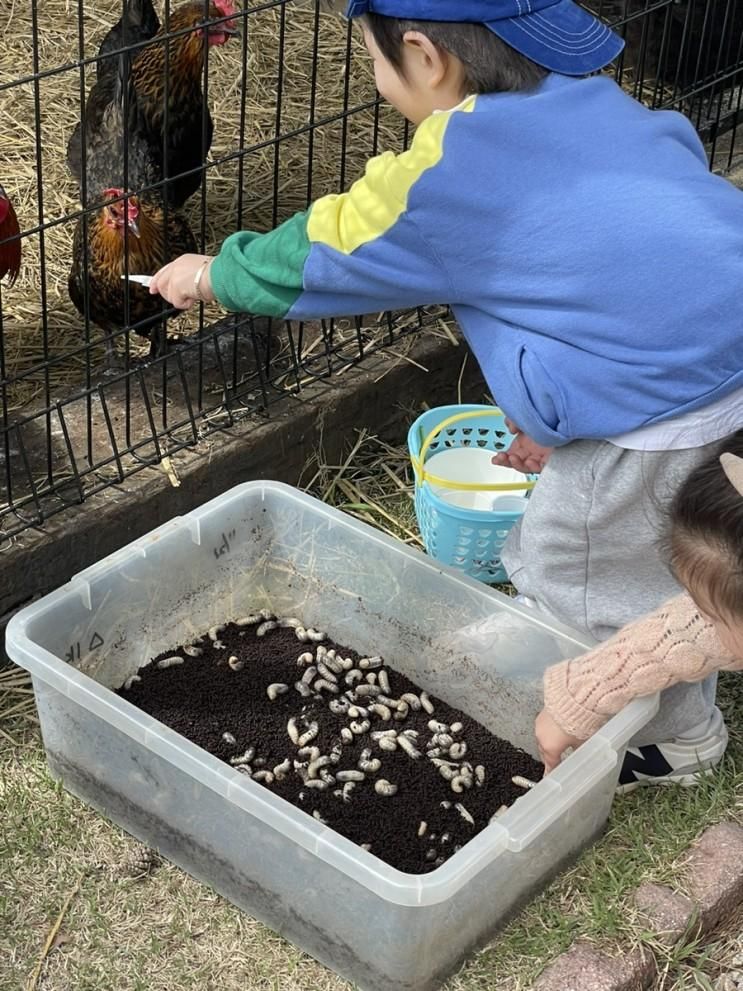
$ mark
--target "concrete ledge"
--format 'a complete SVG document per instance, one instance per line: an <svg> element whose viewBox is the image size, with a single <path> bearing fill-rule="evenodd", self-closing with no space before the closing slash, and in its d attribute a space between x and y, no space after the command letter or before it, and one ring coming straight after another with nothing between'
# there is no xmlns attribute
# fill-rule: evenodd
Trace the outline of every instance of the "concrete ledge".
<svg viewBox="0 0 743 991"><path fill-rule="evenodd" d="M534 987L534 991L644 991L651 986L656 974L656 966L652 955L638 948L620 956L611 956L590 943L579 941L559 957L545 970Z"/></svg>
<svg viewBox="0 0 743 991"><path fill-rule="evenodd" d="M3 580L0 584L0 617L7 617L23 604L63 584L70 576L176 515L185 513L242 481L264 478L296 484L311 454L321 445L332 464L354 440L354 428L366 428L390 441L403 442L413 409L419 409L424 401L433 406L456 402L457 381L467 348L422 332L408 353L421 368L408 361L391 362L391 358L373 354L359 366L348 368L343 374L307 387L298 397L289 396L272 407L270 418L255 416L211 435L197 446L172 457L181 485L174 488L161 468L149 468L51 518L42 529L31 529L14 538L3 550ZM474 359L466 363L462 384L463 394L473 401L488 392Z"/></svg>
<svg viewBox="0 0 743 991"><path fill-rule="evenodd" d="M697 915L695 906L691 900L675 892L666 886L645 882L635 891L634 900L643 921L650 931L665 945L672 946L685 934L691 932L693 922Z"/></svg>
<svg viewBox="0 0 743 991"><path fill-rule="evenodd" d="M743 828L733 823L722 823L707 830L692 848L686 866L688 892L699 913L702 931L708 933L719 925L743 900Z"/></svg>

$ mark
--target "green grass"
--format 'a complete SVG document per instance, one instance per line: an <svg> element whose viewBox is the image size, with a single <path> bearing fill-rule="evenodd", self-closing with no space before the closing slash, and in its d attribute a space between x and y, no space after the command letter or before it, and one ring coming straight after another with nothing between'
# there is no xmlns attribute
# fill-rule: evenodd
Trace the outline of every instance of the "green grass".
<svg viewBox="0 0 743 991"><path fill-rule="evenodd" d="M0 838L0 989L24 989L66 897L75 892L41 972L39 991L99 991L108 987L121 991L349 991L351 986L167 862L147 874L137 873L132 864L140 847L134 840L56 785L49 777L37 729L18 705L29 685L16 674L0 695L0 714L10 712L0 736L0 807L4 811ZM743 676L723 675L718 696L730 730L730 749L718 773L690 789L644 789L615 801L605 835L581 860L533 900L488 947L473 957L447 985L447 991L525 991L548 962L579 936L612 948L633 945L647 936L632 909L631 892L645 878L683 888L683 851L706 827L725 819L743 822ZM338 480L339 466L318 466L312 488L343 508L413 543L414 521L405 454L365 436ZM655 991L709 991L741 947L741 917L705 947L689 941L670 952L656 946L663 970Z"/></svg>

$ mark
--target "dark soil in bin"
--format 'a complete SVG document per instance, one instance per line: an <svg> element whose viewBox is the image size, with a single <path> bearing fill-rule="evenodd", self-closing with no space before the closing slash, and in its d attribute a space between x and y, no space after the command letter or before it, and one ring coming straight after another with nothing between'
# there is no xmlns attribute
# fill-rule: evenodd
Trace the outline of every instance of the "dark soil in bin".
<svg viewBox="0 0 743 991"><path fill-rule="evenodd" d="M311 678L313 691L304 698L295 686L309 667L297 661L304 652L316 653L318 646L338 653L333 665L349 657L358 671L359 653L329 641L302 643L292 628L275 628L258 638L256 624L241 627L230 624L195 642L202 655L188 657L183 648L160 655L146 666L117 693L217 757L241 768L263 785L403 872L418 874L432 871L489 824L493 815L525 793L511 778L519 775L535 781L542 776L543 766L508 742L495 737L472 718L431 696L434 714L410 706L405 719L385 718L386 712L368 712L369 729L345 743L340 736L342 727L364 728L364 718L332 712L328 703L345 699L347 670L336 673L338 693L316 683L322 672ZM302 752L290 738L288 723L293 718L300 735L316 724L318 734L306 745L333 759L313 772L312 779L326 785L307 785L308 763L316 759L318 752ZM420 698L421 690L404 676L385 666L364 670L364 680L352 686L367 685L366 676L386 671L391 691L382 696L397 702L408 692ZM418 738L407 737L418 758L398 745L396 751L384 750L370 733L416 731ZM456 782L457 791L427 753L438 740L436 760L450 760L450 767L464 769L465 780ZM367 771L364 780L344 789L343 771L357 771L364 758L381 761L380 769ZM378 795L374 785L380 778L398 787L394 795ZM289 757L290 766L285 777L267 781L263 772L273 773ZM287 691L270 700L266 691L273 683L289 686ZM440 730L429 728L432 719L449 727L442 739ZM448 739L467 746L463 756L455 745L453 760ZM161 669L157 663L172 656L182 660ZM366 708L375 698L363 695L355 704Z"/></svg>

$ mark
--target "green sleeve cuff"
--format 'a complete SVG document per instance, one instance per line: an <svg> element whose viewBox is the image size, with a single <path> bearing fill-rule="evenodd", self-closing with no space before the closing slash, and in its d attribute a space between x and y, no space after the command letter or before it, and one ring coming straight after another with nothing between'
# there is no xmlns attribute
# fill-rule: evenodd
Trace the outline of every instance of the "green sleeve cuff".
<svg viewBox="0 0 743 991"><path fill-rule="evenodd" d="M310 248L306 227L307 213L299 213L271 232L264 234L248 231L241 231L227 238L211 265L209 273L213 292L219 303L229 310L283 318L302 292L304 267Z"/></svg>

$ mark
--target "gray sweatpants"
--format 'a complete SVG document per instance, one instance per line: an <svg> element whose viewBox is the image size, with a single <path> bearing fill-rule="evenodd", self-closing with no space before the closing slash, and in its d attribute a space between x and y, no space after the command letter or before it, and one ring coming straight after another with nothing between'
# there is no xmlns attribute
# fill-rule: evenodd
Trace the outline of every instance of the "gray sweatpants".
<svg viewBox="0 0 743 991"><path fill-rule="evenodd" d="M666 505L690 471L719 447L719 442L699 448L662 452L625 450L605 441L577 441L554 450L530 498L526 513L510 534L502 554L503 565L518 592L534 600L542 611L602 641L622 627L658 606L681 590L663 559L658 543L664 532ZM662 693L660 711L634 744L659 743L684 733L708 719L714 706L716 675L699 684L680 684Z"/></svg>

